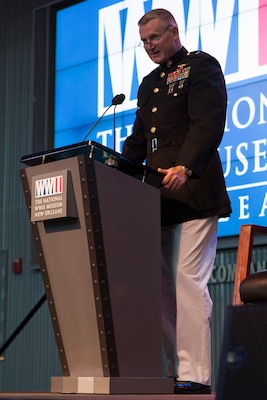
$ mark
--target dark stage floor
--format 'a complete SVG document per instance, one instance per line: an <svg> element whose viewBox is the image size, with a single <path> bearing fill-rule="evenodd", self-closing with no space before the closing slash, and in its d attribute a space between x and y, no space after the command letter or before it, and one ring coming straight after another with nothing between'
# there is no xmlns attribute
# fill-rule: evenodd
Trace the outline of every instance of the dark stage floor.
<svg viewBox="0 0 267 400"><path fill-rule="evenodd" d="M70 400L74 399L81 400L130 400L189 400L215 400L215 394L205 395L172 395L174 394L162 395L155 394L143 395L140 394L136 395L128 395L124 394L120 395L113 395L109 394L105 395L85 394L67 394L43 393L25 393L21 392L17 393L13 393L0 393L0 400Z"/></svg>

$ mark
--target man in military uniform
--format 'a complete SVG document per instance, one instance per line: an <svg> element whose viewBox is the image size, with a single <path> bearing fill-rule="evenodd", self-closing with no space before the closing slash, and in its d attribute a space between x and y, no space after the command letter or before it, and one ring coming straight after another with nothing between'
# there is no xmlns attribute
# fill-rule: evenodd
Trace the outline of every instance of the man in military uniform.
<svg viewBox="0 0 267 400"><path fill-rule="evenodd" d="M124 144L123 154L138 162L146 161L148 166L158 170L163 175L161 195L162 249L162 286L163 336L167 362L167 376L175 376L174 392L178 394L210 393L211 373L210 321L212 305L207 285L212 271L216 252L218 216L229 216L231 208L225 185L221 164L217 150L223 136L226 111L227 98L224 78L219 64L216 59L203 52L190 53L181 45L177 23L171 13L163 9L156 9L145 14L138 23L142 43L149 57L159 66L142 80L138 93L138 107L132 135L127 138Z"/></svg>

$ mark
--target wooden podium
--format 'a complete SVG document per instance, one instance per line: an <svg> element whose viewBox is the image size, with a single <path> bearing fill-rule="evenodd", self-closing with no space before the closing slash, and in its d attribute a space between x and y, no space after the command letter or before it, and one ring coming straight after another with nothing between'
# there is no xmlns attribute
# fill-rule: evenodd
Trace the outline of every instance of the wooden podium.
<svg viewBox="0 0 267 400"><path fill-rule="evenodd" d="M135 164L121 155L91 141L21 158L21 162L28 165L20 173L29 214L59 354L63 377L51 377L51 392L116 394L123 393L173 393L173 380L162 377L161 289L160 256L160 194L158 189L162 177L156 172L144 166Z"/></svg>

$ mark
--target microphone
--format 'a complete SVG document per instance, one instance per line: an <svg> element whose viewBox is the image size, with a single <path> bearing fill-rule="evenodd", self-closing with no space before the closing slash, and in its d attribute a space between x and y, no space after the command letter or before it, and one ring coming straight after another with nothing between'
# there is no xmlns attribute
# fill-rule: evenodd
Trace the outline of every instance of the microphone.
<svg viewBox="0 0 267 400"><path fill-rule="evenodd" d="M116 105L114 106L122 104L125 99L125 95L123 94L118 94L120 95L116 95L112 100L112 105Z"/></svg>
<svg viewBox="0 0 267 400"><path fill-rule="evenodd" d="M97 120L89 130L86 134L82 140L82 142L84 142L93 130L98 124L107 112L112 106L116 106L114 108L118 105L122 104L125 99L125 95L124 94L121 94L114 96L111 103L106 109L104 112Z"/></svg>

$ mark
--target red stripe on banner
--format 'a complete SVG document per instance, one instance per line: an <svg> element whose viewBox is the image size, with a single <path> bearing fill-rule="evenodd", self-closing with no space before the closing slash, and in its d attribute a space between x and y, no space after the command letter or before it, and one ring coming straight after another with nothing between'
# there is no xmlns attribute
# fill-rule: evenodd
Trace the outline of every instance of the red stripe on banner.
<svg viewBox="0 0 267 400"><path fill-rule="evenodd" d="M259 0L259 66L267 64L267 0Z"/></svg>

